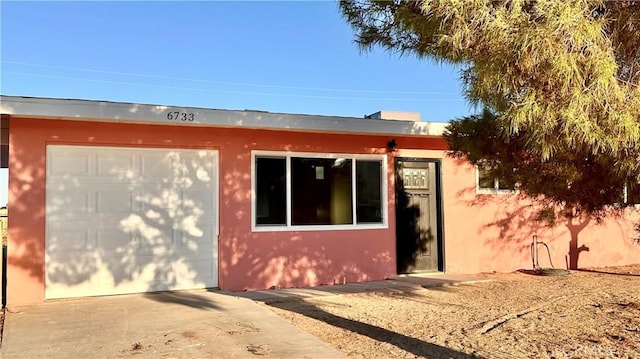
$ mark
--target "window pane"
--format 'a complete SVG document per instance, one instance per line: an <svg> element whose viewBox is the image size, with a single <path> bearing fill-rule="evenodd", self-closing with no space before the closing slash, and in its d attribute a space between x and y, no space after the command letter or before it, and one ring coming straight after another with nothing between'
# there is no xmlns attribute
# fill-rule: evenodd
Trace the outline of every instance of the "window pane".
<svg viewBox="0 0 640 359"><path fill-rule="evenodd" d="M351 182L352 170L352 159L291 158L291 181L292 225L344 224L353 224L352 213L352 186Z"/></svg>
<svg viewBox="0 0 640 359"><path fill-rule="evenodd" d="M493 176L491 176L487 168L482 166L478 165L478 188L483 189L495 189L495 180Z"/></svg>
<svg viewBox="0 0 640 359"><path fill-rule="evenodd" d="M275 224L286 225L286 160L283 158L266 158L256 158L256 224L261 225Z"/></svg>
<svg viewBox="0 0 640 359"><path fill-rule="evenodd" d="M634 204L640 204L640 184L629 184L631 185L627 185L627 203Z"/></svg>
<svg viewBox="0 0 640 359"><path fill-rule="evenodd" d="M498 182L500 191L501 190L515 190L515 183L507 181L506 179L500 178L499 178Z"/></svg>
<svg viewBox="0 0 640 359"><path fill-rule="evenodd" d="M358 161L356 163L356 193L357 207L356 212L357 223L382 223L382 208L381 197L382 185L381 177L382 165L381 161Z"/></svg>

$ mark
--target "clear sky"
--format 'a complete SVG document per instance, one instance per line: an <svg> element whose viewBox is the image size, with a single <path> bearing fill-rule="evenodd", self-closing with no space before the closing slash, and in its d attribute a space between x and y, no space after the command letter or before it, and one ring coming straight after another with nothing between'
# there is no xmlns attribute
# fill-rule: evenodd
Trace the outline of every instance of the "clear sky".
<svg viewBox="0 0 640 359"><path fill-rule="evenodd" d="M423 120L441 122L470 114L472 110L462 96L458 69L431 61L387 52L379 49L364 54L353 43L353 32L341 17L336 3L327 1L268 2L21 2L1 1L0 5L1 17L1 94L8 95L87 99L228 109L249 109L276 112L334 115L359 117L381 110L420 111ZM6 171L0 171L0 206L6 202Z"/></svg>

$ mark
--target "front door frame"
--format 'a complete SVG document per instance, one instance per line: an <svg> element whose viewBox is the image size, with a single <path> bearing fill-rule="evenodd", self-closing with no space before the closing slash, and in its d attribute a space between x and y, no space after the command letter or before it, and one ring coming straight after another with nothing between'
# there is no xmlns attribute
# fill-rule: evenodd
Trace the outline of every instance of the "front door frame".
<svg viewBox="0 0 640 359"><path fill-rule="evenodd" d="M398 197L400 189L400 166L402 162L420 162L433 163L435 166L435 180L436 186L435 190L436 202L436 237L438 262L437 267L437 272L444 272L446 267L445 264L444 216L442 194L442 159L426 157L422 158L416 157L395 157L394 162L394 178L395 182L394 186L395 206L394 211L396 218L395 223L396 227L398 224L397 215ZM396 261L398 261L398 256L396 252ZM396 234L396 245L398 239Z"/></svg>

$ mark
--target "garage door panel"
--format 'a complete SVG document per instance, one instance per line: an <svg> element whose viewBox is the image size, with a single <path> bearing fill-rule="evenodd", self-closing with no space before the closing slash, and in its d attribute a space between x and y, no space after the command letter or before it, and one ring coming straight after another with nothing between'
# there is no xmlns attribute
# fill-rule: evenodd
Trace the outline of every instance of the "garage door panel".
<svg viewBox="0 0 640 359"><path fill-rule="evenodd" d="M140 158L141 167L141 173L144 178L155 178L153 177L168 179L180 174L175 172L176 168L179 164L174 161L174 156L171 152L164 154L150 154Z"/></svg>
<svg viewBox="0 0 640 359"><path fill-rule="evenodd" d="M184 188L196 187L205 184L210 186L214 179L213 153L209 151L173 151L165 155L146 156L140 159L141 167L142 180L147 181L152 178L159 178L163 180L160 183L177 186ZM204 152L206 155L199 152Z"/></svg>
<svg viewBox="0 0 640 359"><path fill-rule="evenodd" d="M71 150L65 150L59 151L60 155L50 159L47 164L47 173L48 177L82 176L88 176L92 174L92 166L91 166L93 158L89 154L79 151L69 149Z"/></svg>
<svg viewBox="0 0 640 359"><path fill-rule="evenodd" d="M201 252L205 254L213 250L213 244L207 239L214 236L214 231L213 224L199 226L198 231L192 230L189 231L181 230L176 231L177 245L176 250L183 252L191 251L194 252Z"/></svg>
<svg viewBox="0 0 640 359"><path fill-rule="evenodd" d="M50 187L48 186L49 189L57 189L57 194L49 196L47 205L46 214L50 220L54 221L77 218L77 216L85 216L93 214L93 205L90 194L82 191L67 191L56 186ZM75 208L72 214L66 208Z"/></svg>
<svg viewBox="0 0 640 359"><path fill-rule="evenodd" d="M169 222L180 228L187 227L197 226L201 223L211 222L213 219L211 215L215 210L212 204L205 203L214 201L207 199L203 200L197 199L185 199L179 192L173 191L165 191L162 193L149 193L141 195L136 199L140 207L139 213L141 217L149 220ZM211 195L209 191L208 195Z"/></svg>
<svg viewBox="0 0 640 359"><path fill-rule="evenodd" d="M195 272L202 276L201 280L205 280L213 278L216 276L216 271L210 260L202 260L194 261L190 264L193 270L186 270L182 272L186 273ZM178 266L177 271L181 268Z"/></svg>
<svg viewBox="0 0 640 359"><path fill-rule="evenodd" d="M205 190L188 190L182 191L182 200L183 206L193 208L199 209L205 211L212 211L214 208L214 199L209 188Z"/></svg>
<svg viewBox="0 0 640 359"><path fill-rule="evenodd" d="M172 235L171 236L165 235L158 235L150 238L137 237L136 241L137 249L137 253L141 256L157 256L161 258L167 257L173 255L175 252L175 241Z"/></svg>
<svg viewBox="0 0 640 359"><path fill-rule="evenodd" d="M97 245L101 253L108 255L114 254L108 252L121 252L129 248L133 249L135 247L134 236L132 233L123 230L116 227L111 228L96 228L97 238Z"/></svg>
<svg viewBox="0 0 640 359"><path fill-rule="evenodd" d="M135 179L135 177L138 173L136 163L137 156L130 153L122 153L117 151L113 153L98 153L96 163L97 164L96 173L98 177L127 182Z"/></svg>
<svg viewBox="0 0 640 359"><path fill-rule="evenodd" d="M56 233L50 237L52 243L48 248L48 254L60 256L61 254L67 257L73 257L73 252L79 252L92 251L95 247L95 231L87 228L79 228L75 225L57 226L54 225L49 227L49 231Z"/></svg>
<svg viewBox="0 0 640 359"><path fill-rule="evenodd" d="M134 205L135 199L134 201L135 194L130 192L124 192L128 190L126 189L118 191L113 189L111 190L96 190L95 195L96 200L95 213L100 214L104 214L121 215L126 216L135 211Z"/></svg>
<svg viewBox="0 0 640 359"><path fill-rule="evenodd" d="M90 194L85 192L75 192L73 193L66 193L64 197L62 195L58 198L60 203L63 205L73 207L76 213L89 213L93 212L91 206L92 208L92 204L90 201Z"/></svg>
<svg viewBox="0 0 640 359"><path fill-rule="evenodd" d="M57 146L49 146L47 150L46 265L46 298L56 298L140 292L159 290L185 289L217 286L217 209L215 195L217 189L215 177L216 152L196 150ZM87 164L74 174L64 172L82 157ZM57 174L52 175L55 163Z"/></svg>

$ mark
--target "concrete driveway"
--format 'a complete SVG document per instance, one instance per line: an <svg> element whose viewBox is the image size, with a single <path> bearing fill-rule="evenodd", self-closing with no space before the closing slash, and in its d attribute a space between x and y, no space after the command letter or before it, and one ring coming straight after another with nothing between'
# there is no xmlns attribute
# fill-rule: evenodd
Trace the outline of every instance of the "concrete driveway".
<svg viewBox="0 0 640 359"><path fill-rule="evenodd" d="M120 358L124 357L155 358L342 358L343 354L280 318L263 305L252 300L221 291L187 291L179 292L142 294L54 301L34 306L15 308L13 312L6 312L3 343L1 349L2 358Z"/></svg>

